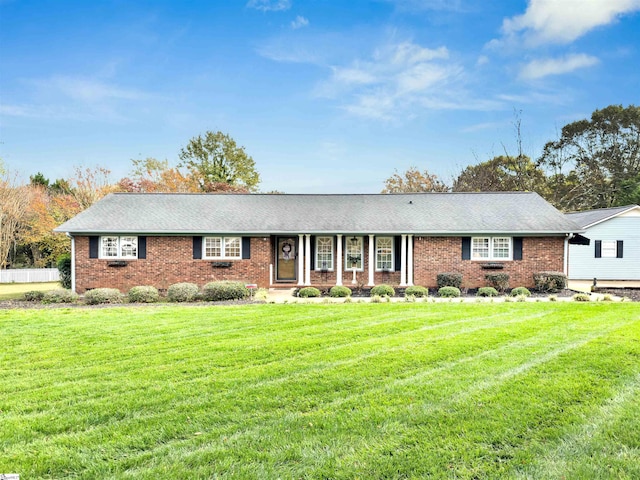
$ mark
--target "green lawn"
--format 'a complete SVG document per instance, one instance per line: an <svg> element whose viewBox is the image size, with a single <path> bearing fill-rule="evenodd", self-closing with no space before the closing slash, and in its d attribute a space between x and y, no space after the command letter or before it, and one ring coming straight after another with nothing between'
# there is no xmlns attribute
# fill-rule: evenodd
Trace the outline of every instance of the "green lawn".
<svg viewBox="0 0 640 480"><path fill-rule="evenodd" d="M565 478L640 478L640 305L636 303L546 303L445 304L321 304L73 309L0 311L0 473L20 473L22 478L132 478L165 479L220 478Z"/></svg>
<svg viewBox="0 0 640 480"><path fill-rule="evenodd" d="M43 283L6 283L0 284L0 300L19 299L23 298L25 292L38 290L39 291L47 291L56 289L61 287L59 282L45 282Z"/></svg>

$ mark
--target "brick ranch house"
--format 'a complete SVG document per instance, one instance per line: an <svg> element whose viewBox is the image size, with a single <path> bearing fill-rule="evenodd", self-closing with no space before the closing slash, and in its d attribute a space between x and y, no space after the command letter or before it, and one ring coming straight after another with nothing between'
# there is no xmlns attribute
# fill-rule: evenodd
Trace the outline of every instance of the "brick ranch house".
<svg viewBox="0 0 640 480"><path fill-rule="evenodd" d="M72 288L79 293L98 287L112 287L125 291L137 285L154 285L162 291L176 282L190 282L201 285L218 280L237 280L267 288L312 285L322 287L337 285L369 287L383 283L399 286L419 285L435 287L437 273L456 272L463 274L463 288L486 286L485 273L499 271L509 274L511 286L533 286L533 273L543 271L566 271L568 240L582 229L535 193L501 192L497 193L443 193L326 195L216 194L111 194L54 230L69 235L72 241Z"/></svg>

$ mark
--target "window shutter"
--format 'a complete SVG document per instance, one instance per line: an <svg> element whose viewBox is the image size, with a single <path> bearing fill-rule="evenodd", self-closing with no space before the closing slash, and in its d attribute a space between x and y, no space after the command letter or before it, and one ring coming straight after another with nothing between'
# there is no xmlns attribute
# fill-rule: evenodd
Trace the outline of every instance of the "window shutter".
<svg viewBox="0 0 640 480"><path fill-rule="evenodd" d="M522 252L523 244L523 238L521 237L513 237L513 260L522 260L523 256Z"/></svg>
<svg viewBox="0 0 640 480"><path fill-rule="evenodd" d="M471 237L462 237L462 260L470 260L471 256Z"/></svg>
<svg viewBox="0 0 640 480"><path fill-rule="evenodd" d="M601 240L596 240L595 243L595 258L601 258Z"/></svg>
<svg viewBox="0 0 640 480"><path fill-rule="evenodd" d="M202 237L200 236L194 236L193 239L193 259L202 259Z"/></svg>
<svg viewBox="0 0 640 480"><path fill-rule="evenodd" d="M89 258L99 258L99 237L97 236L90 236L89 239Z"/></svg>
<svg viewBox="0 0 640 480"><path fill-rule="evenodd" d="M307 252L307 255L310 255L310 270L315 270L315 236L311 236L310 239L310 252Z"/></svg>
<svg viewBox="0 0 640 480"><path fill-rule="evenodd" d="M616 257L619 258L623 258L623 242L622 240L618 240L617 243L617 253Z"/></svg>
<svg viewBox="0 0 640 480"><path fill-rule="evenodd" d="M251 242L251 238L249 237L242 237L242 259L250 259L251 257L250 246Z"/></svg>
<svg viewBox="0 0 640 480"><path fill-rule="evenodd" d="M139 236L138 239L138 259L146 259L146 253L147 241L146 243L147 237L145 236Z"/></svg>
<svg viewBox="0 0 640 480"><path fill-rule="evenodd" d="M400 236L395 236L394 239L394 270L396 271L400 271L401 269L401 253L402 237Z"/></svg>

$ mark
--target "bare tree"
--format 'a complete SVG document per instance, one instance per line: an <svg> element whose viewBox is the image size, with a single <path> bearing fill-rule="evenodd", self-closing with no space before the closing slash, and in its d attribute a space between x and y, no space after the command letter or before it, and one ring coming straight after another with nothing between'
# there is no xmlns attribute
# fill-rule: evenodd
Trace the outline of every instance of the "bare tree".
<svg viewBox="0 0 640 480"><path fill-rule="evenodd" d="M0 268L6 268L8 256L12 246L14 246L22 230L26 225L27 216L30 199L30 191L27 186L19 185L16 180L16 176L11 174L4 170L0 163Z"/></svg>

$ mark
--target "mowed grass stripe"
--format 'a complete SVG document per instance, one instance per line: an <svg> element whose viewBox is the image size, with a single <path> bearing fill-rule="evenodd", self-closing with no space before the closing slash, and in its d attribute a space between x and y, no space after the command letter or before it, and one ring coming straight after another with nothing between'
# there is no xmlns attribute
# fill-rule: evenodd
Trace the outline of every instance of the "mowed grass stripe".
<svg viewBox="0 0 640 480"><path fill-rule="evenodd" d="M255 365L245 366L247 351L269 345L260 341L260 327L254 330L257 336L241 346L232 339L230 352L239 351L236 374L227 366L229 377L216 383L210 377L219 371L207 369L207 362L222 352L209 356L205 318L177 319L194 331L186 342L176 329L169 341L185 348L184 357L143 351L150 365L136 377L136 361L115 363L111 382L84 391L95 399L83 398L83 389L70 393L71 417L65 422L63 395L40 419L21 418L25 427L38 432L30 440L21 437L22 445L1 443L16 462L23 451L45 451L52 469L73 465L83 472L124 474L125 470L151 476L168 469L169 458L190 457L188 472L209 471L241 476L251 470L282 475L345 469L350 473L361 471L348 461L355 454L357 465L365 465L366 452L380 452L376 442L382 428L397 439L382 442L381 448L408 448L402 420L411 409L435 411L437 392L444 398L473 384L472 378L488 378L500 371L505 359L515 357L515 364L528 356L542 354L562 344L564 335L568 343L607 332L614 320L637 318L637 309L606 310L590 305L575 312L567 306L507 305L448 306L425 311L452 325L439 331L419 329L431 325L432 318L420 320L420 308L382 304L361 312L360 305L319 306L305 321L316 324L324 314L329 326L333 316L351 314L351 325L370 321L377 308L387 316L388 328L376 332L387 341L374 342L359 331L351 335L347 325L323 342L312 342L317 348L313 354L305 353L298 372L294 359L305 349L283 341L282 349L271 347L272 361L265 365L259 355ZM126 388L109 392L109 383L135 386L151 374L154 366L169 366L177 357L179 366L189 366L173 378L167 376L177 370L161 372L128 397ZM131 335L123 318L115 318L122 331L107 343L92 346L97 350L124 346L125 333ZM305 421L317 417L315 425L332 425L327 419L333 417L340 419L328 437L305 427ZM92 463L91 448L78 446L100 444L109 461ZM255 309L244 312L269 330L278 330L277 321L269 317L255 318ZM59 367L91 368L91 357L84 364L70 355ZM413 390L404 387L380 388L417 374ZM142 321L138 316L134 323L147 326L139 334L154 337L153 317ZM273 439L264 449L267 460L261 461L254 443L266 437ZM343 339L343 346L322 356L322 345L329 345L336 337ZM466 322L456 323L463 318L472 318L483 328L464 333ZM504 319L500 323L486 317L507 311L520 321ZM204 312L207 321L216 322L221 309ZM528 368L504 379L506 384L529 373ZM474 393L473 398L501 389L496 385ZM295 308L306 310L315 306L291 305L287 313L295 313ZM424 374L448 364L453 368L430 375ZM368 424L380 414L385 420L382 425ZM201 359L202 364L189 365L189 347L192 359ZM251 386L263 374L263 385ZM159 325L162 335L167 335L167 325ZM34 391L33 404L43 402ZM34 375L59 372L35 370ZM456 403L466 407L470 398ZM389 314L395 315L396 322L389 322ZM476 355L477 361L462 361ZM561 354L547 360L551 364ZM288 337L283 329L279 338ZM484 353L496 349L493 355ZM405 464L407 472L414 470Z"/></svg>

